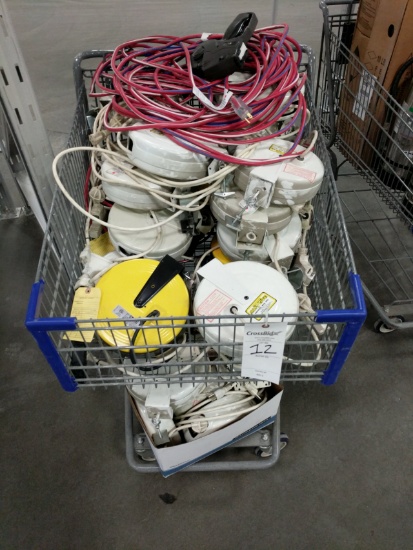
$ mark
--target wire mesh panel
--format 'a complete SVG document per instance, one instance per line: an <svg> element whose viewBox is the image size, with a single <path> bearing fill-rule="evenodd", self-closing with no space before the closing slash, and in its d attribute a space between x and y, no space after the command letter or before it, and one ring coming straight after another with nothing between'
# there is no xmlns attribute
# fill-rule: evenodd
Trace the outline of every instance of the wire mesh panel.
<svg viewBox="0 0 413 550"><path fill-rule="evenodd" d="M358 267L363 276L364 291L382 315L384 321L388 322L387 318L393 318L399 328L407 328L412 327L411 317L413 310L413 280L412 235L403 222L380 198L367 183L356 178L347 176L347 186L339 180L338 184L347 227L351 237L352 245ZM377 323L381 331L386 331L385 327Z"/></svg>
<svg viewBox="0 0 413 550"><path fill-rule="evenodd" d="M335 144L342 154L361 174L384 202L404 221L409 224L413 224L413 206L412 185L413 163L412 147L413 141L413 117L406 104L402 106L397 101L395 96L385 89L360 61L356 51L350 51L357 16L355 9L359 2L320 2L324 20L316 99L321 113L321 124L328 146ZM413 64L409 64L406 68L403 78L411 82L413 71Z"/></svg>
<svg viewBox="0 0 413 550"><path fill-rule="evenodd" d="M407 108L397 103L395 97L385 90L360 62L356 52L350 49L356 22L358 2L334 2L320 2L324 20L316 96L321 114L321 126L328 147L335 145L339 151L351 164L365 181L365 185L356 178L357 174L345 174L346 181L338 180L340 195L348 228L359 269L363 279L365 293L385 324L378 322L375 326L385 331L413 327L413 288L412 284L413 262L413 244L411 230L413 222L412 185L413 163L412 151L413 135L413 119ZM407 76L411 80L413 64L407 63L398 72L397 80ZM394 94L397 86L392 86Z"/></svg>
<svg viewBox="0 0 413 550"><path fill-rule="evenodd" d="M37 276L33 289L27 317L27 324L64 388L70 392L80 386L195 383L205 379L223 383L240 378L244 324L257 321L254 315L221 315L143 318L138 320L98 319L83 321L70 317L75 284L82 272L82 265L79 256L84 246L85 219L57 190L42 250ZM285 344L281 379L293 381L321 380L327 385L335 382L365 317L365 310L359 278L356 274L348 237L331 170L329 156L324 141L319 139L315 151L325 165L325 176L319 192L313 200L313 219L307 242L310 260L317 276L307 290L315 313L268 315L268 321L284 321L293 326L292 334ZM77 150L65 158L60 174L72 196L81 203L89 163L88 153ZM85 87L81 81L78 87L79 100L68 146L87 145L88 129L87 121L88 101ZM185 277L193 294L193 274L196 261L211 245L207 239L194 252L194 261L184 261ZM321 129L311 93L311 54L309 54L309 84L306 88L307 102L311 115L308 131ZM172 336L166 342L162 340L161 332L167 329ZM217 337L212 341L205 335L212 327ZM91 77L92 71L82 72L84 78Z"/></svg>

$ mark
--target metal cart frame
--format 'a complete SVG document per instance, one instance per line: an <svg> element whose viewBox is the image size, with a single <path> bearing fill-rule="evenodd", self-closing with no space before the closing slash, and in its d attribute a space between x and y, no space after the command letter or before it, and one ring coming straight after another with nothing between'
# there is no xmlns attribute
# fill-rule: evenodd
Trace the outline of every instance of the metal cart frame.
<svg viewBox="0 0 413 550"><path fill-rule="evenodd" d="M173 318L141 319L141 332L145 341L138 346L132 337L128 345L108 346L101 338L98 330L107 320L96 319L85 322L69 316L74 292L73 287L82 270L79 255L84 245L84 220L79 212L67 202L58 189L55 196L27 312L26 324L64 389L72 392L81 387L102 387L136 384L180 384L190 376L193 383L203 380L220 384L239 379L239 352L242 348L242 341L237 341L235 334L240 324L252 322L254 315L243 315ZM317 276L308 290L315 312L297 315L294 334L286 344L281 381L319 381L326 385L335 383L366 316L366 311L360 280L357 274L325 143L319 138L316 151L325 165L325 177L319 192L313 201L314 217L308 236L309 257ZM87 114L90 106L85 84L92 75L93 69L84 68L91 58L101 58L107 52L89 51L79 55L73 64L78 101L68 147L88 144ZM271 432L264 430L237 444L267 447L269 440L273 448L273 455L266 460L203 462L190 468L195 471L204 470L251 469L269 467L279 458L279 414ZM60 175L74 198L81 202L89 158L85 152L79 152L65 158L60 169ZM164 347L176 354L161 366L168 371L160 377L155 366L151 366L151 347L144 336L147 330L159 329L162 323L176 332L173 341ZM147 447L135 429L129 403L125 400L126 444L128 462L137 471L159 471L156 465L139 461L134 450L134 441L141 454ZM234 334L233 340L224 344L232 348L224 361L219 353L211 357L210 346L201 337L203 327L213 323L218 329L232 327ZM321 130L312 90L315 58L311 50L303 45L307 60L308 83L306 90L308 107L311 113L310 129ZM125 368L125 359L132 354L146 359L144 373L138 365L129 364ZM194 361L196 350L205 354L189 376L187 369ZM283 315L268 315L268 321L288 321L288 312ZM71 341L70 334L74 329L82 335L82 342ZM186 350L187 357L184 362L177 354L182 349ZM195 261L184 265L188 272L194 269ZM129 326L125 320L124 327L126 333ZM86 337L92 334L91 341Z"/></svg>
<svg viewBox="0 0 413 550"><path fill-rule="evenodd" d="M413 164L411 158L395 140L393 131L395 127L411 132L411 122L400 106L378 82L350 49L357 14L358 0L324 0L319 3L323 16L323 26L318 73L316 99L321 115L321 124L327 145L334 159L334 152L330 150L334 145L358 173L338 179L338 186L348 229L359 269L363 278L363 289L368 300L379 315L374 328L379 332L390 332L396 329L413 328L413 245L411 231L413 224L413 211L409 201L412 195L412 184ZM398 164L390 160L389 149L397 152ZM353 114L357 112L362 123L356 125ZM351 178L357 174L363 178L364 183L357 179L355 184ZM386 112L384 123L380 111ZM358 82L358 89L354 89L354 82Z"/></svg>

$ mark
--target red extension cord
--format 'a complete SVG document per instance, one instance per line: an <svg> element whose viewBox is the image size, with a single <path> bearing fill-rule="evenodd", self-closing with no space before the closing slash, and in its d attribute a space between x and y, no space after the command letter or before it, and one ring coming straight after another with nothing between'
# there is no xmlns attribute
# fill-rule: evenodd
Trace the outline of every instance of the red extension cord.
<svg viewBox="0 0 413 550"><path fill-rule="evenodd" d="M302 136L306 118L306 104L302 90L306 77L306 73L300 73L301 51L299 44L288 34L288 25L277 25L256 30L248 44L248 55L243 71L251 76L241 83L230 83L229 78L208 82L194 75L191 70L190 55L202 39L202 35L192 35L183 37L165 36L155 36L126 42L120 45L100 63L94 75L91 97L112 96L110 108L106 113L104 124L107 129L114 132L160 128L171 140L188 149L225 162L249 165L270 164L299 156L299 152L294 151ZM226 147L244 144L251 144L285 135L296 123L298 127L292 147L281 157L274 159L258 159L236 158L227 152ZM139 124L112 128L110 121L114 111L127 118L139 120ZM233 92L230 101L219 111L217 105L226 91ZM194 88L198 88L215 107L198 100L194 94ZM296 108L282 129L276 124L291 111L291 104ZM209 144L220 145L222 149L211 148ZM218 33L209 38L223 38Z"/></svg>

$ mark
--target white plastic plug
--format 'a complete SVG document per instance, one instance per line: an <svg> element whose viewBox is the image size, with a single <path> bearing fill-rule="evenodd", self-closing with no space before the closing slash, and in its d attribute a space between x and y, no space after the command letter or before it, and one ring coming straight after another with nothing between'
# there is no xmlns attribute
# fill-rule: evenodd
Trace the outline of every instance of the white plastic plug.
<svg viewBox="0 0 413 550"><path fill-rule="evenodd" d="M259 395L259 394L258 390L266 387L270 386L270 382L265 381L259 382L261 381L254 382L250 381L246 381L244 385L246 390L250 393L250 395L260 400L262 399Z"/></svg>
<svg viewBox="0 0 413 550"><path fill-rule="evenodd" d="M101 203L105 198L105 194L101 188L97 187L92 187L89 192L89 196L91 203L90 209L90 213L94 216L100 219L104 219L105 212L105 208ZM89 230L89 234L92 239L99 237L102 232L102 225L97 222L92 221Z"/></svg>
<svg viewBox="0 0 413 550"><path fill-rule="evenodd" d="M96 146L100 144L105 140L106 140L110 133L108 130L102 130L90 135L89 134L89 139L90 143L94 146Z"/></svg>
<svg viewBox="0 0 413 550"><path fill-rule="evenodd" d="M306 294L302 293L298 293L299 302L300 306L300 311L302 311L311 314L315 314L315 311L313 310L310 297ZM327 324L315 323L313 326L314 330L321 336L326 332L327 328Z"/></svg>
<svg viewBox="0 0 413 550"><path fill-rule="evenodd" d="M304 247L298 249L297 256L294 262L294 267L298 268L302 271L303 275L303 286L309 286L314 279L316 274L309 260L308 252L308 248Z"/></svg>
<svg viewBox="0 0 413 550"><path fill-rule="evenodd" d="M220 399L225 396L228 392L232 390L234 386L234 384L227 384L226 386L220 387L213 391L207 394L207 398L215 401Z"/></svg>
<svg viewBox="0 0 413 550"><path fill-rule="evenodd" d="M243 120L249 124L252 120L252 111L250 107L239 97L232 95L230 101L232 107L234 111L241 120Z"/></svg>

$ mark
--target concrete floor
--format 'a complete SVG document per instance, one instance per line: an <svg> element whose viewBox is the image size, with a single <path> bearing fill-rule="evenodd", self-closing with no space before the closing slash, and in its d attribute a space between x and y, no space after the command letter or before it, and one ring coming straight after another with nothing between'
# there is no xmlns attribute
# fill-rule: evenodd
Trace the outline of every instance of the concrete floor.
<svg viewBox="0 0 413 550"><path fill-rule="evenodd" d="M0 334L1 406L0 442L0 547L6 549L202 549L269 548L302 550L325 549L407 549L413 547L411 454L412 450L412 363L413 343L410 332L399 331L385 336L373 333L374 312L369 316L337 384L329 388L316 384L287 385L282 402L282 428L291 438L276 467L262 472L205 473L180 473L166 480L159 475L139 475L129 468L124 457L123 415L123 391L114 389L64 394L23 324L26 306L40 250L41 233L32 217L0 222L2 321ZM8 3L49 133L56 149L68 130L73 97L70 67L72 56L81 49L109 46L135 35L167 31L166 22L152 21L148 15L160 9L160 2L152 2L138 12L136 3L97 1L79 2L73 0L36 2L13 0ZM321 24L316 1L282 2L278 12L293 22L294 35L304 42L317 41ZM210 1L198 26L207 31L217 19L212 9L220 4ZM136 26L132 16L125 19L124 28L112 23L121 5L124 12L136 13ZM173 12L178 21L171 19L172 32L183 32L184 10ZM230 15L246 7L231 2L224 4ZM174 504L165 504L158 495L168 492L176 497Z"/></svg>

